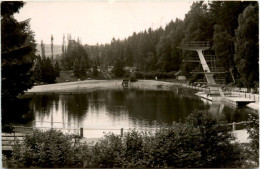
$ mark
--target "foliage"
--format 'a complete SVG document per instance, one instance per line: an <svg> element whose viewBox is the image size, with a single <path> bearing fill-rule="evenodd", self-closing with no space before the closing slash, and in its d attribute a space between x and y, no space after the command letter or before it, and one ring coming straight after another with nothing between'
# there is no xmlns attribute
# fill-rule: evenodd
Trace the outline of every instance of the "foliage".
<svg viewBox="0 0 260 169"><path fill-rule="evenodd" d="M36 82L54 83L56 79L59 75L60 70L59 65L57 60L53 66L53 63L50 58L43 57L43 59L42 60L40 56L38 56L34 65L33 72L33 77Z"/></svg>
<svg viewBox="0 0 260 169"><path fill-rule="evenodd" d="M249 88L250 87L254 87L255 82L259 82L259 63L258 65L259 59L259 40L258 36L259 34L258 25L259 27L258 19L259 21L258 14L258 4L257 4L253 6L249 5L239 17L238 21L239 25L236 31L235 55L235 61L242 80L245 86Z"/></svg>
<svg viewBox="0 0 260 169"><path fill-rule="evenodd" d="M129 78L130 82L136 82L137 80L136 75L135 74L131 74Z"/></svg>
<svg viewBox="0 0 260 169"><path fill-rule="evenodd" d="M236 42L237 36L234 31L240 27L245 26L247 27L245 22L239 24L238 17L249 5L258 6L257 2L253 2L246 1L242 2L230 1L214 1L206 3L202 1L192 3L190 10L185 16L184 20L177 19L174 21L170 21L164 28L160 28L153 30L152 27L138 33L134 32L131 36L123 40L113 38L110 44L102 45L86 46L87 53L93 61L98 61L100 67L104 67L115 64L119 58L124 66L133 66L137 68L139 72L176 72L182 69L190 80L197 80L197 76L188 74L195 69L201 68L201 65L194 63L183 63L182 59L190 57L198 58L197 53L178 49L180 43L188 41L208 41L212 47L208 50L203 51L205 55L216 55L216 61L209 67L224 67L224 71L229 72L225 78L227 83L232 82L240 83L239 77L246 77L241 68L247 60L244 61L239 59L235 62L235 43L241 44L246 43L248 47L244 48L253 51L250 53L255 53L255 57L252 59L248 58L250 62L254 63L254 71L252 71L248 77L249 79L248 84L243 84L253 86L258 72L256 66L258 62L254 59L258 58L258 52L252 50L259 44L255 42L259 33L240 40L244 43ZM251 17L257 16L254 20L258 22L258 8L255 8ZM254 32L258 31L258 27L253 26L249 26L252 30L247 32ZM246 83L246 78L241 80ZM140 78L141 73L136 78ZM149 78L143 76L141 78ZM250 66L245 66L245 68L250 67Z"/></svg>
<svg viewBox="0 0 260 169"><path fill-rule="evenodd" d="M76 77L80 77L81 74L80 69L80 63L78 59L76 58L74 62L73 71L74 76Z"/></svg>
<svg viewBox="0 0 260 169"><path fill-rule="evenodd" d="M99 72L98 73L97 66L95 64L93 67L92 76L95 77L97 76Z"/></svg>
<svg viewBox="0 0 260 169"><path fill-rule="evenodd" d="M74 156L77 156L76 152L77 148L76 145L73 145L73 137L64 135L61 131L50 130L45 132L41 132L36 130L31 134L26 136L23 142L23 144L19 144L19 140L17 140L17 143L13 145L13 159L17 160L21 166L26 167L31 167L29 166L36 167L66 167L73 166L77 165L77 163Z"/></svg>
<svg viewBox="0 0 260 169"><path fill-rule="evenodd" d="M185 168L189 167L198 168L207 168L211 167L215 168L222 167L239 167L243 166L248 158L242 154L243 150L241 146L235 143L231 143L233 137L226 123L219 117L214 116L209 113L196 111L188 117L185 123L173 123L172 126L162 126L153 133L145 132L140 132L133 130L124 133L124 137L110 133L108 134L93 146L78 143L79 140L74 137L65 135L58 131L51 130L46 132L33 131L33 134L26 136L23 144L14 144L13 158L17 160L24 167L80 167L103 168L107 167L112 168L116 167L121 168L145 168L143 167L154 168L170 167Z"/></svg>
<svg viewBox="0 0 260 169"><path fill-rule="evenodd" d="M33 75L35 81L41 82L42 80L42 75L41 64L41 60L39 59L37 59L34 66Z"/></svg>
<svg viewBox="0 0 260 169"><path fill-rule="evenodd" d="M259 166L259 120L254 118L251 114L248 120L250 122L246 125L246 129L249 135L250 143L249 145L248 156L252 157L250 159L254 162L256 167Z"/></svg>
<svg viewBox="0 0 260 169"><path fill-rule="evenodd" d="M33 86L32 71L33 61L35 57L36 45L34 39L34 35L30 28L29 24L29 20L27 20L20 22L14 19L13 14L19 11L19 9L23 7L24 2L11 2L5 1L1 3L1 71L1 75L2 79L1 83L2 87L1 97L2 113L4 119L8 113L8 110L13 106L16 101L18 94L24 94L22 93Z"/></svg>
<svg viewBox="0 0 260 169"><path fill-rule="evenodd" d="M80 67L80 76L85 77L86 75L86 69L87 71L85 59L83 57L81 58Z"/></svg>
<svg viewBox="0 0 260 169"><path fill-rule="evenodd" d="M57 75L57 73L53 64L52 63L51 59L49 57L45 58L45 56L41 61L41 67L42 77L42 81L48 83L54 83L56 79Z"/></svg>
<svg viewBox="0 0 260 169"><path fill-rule="evenodd" d="M60 75L60 69L59 62L56 60L54 67L56 77L59 77Z"/></svg>
<svg viewBox="0 0 260 169"><path fill-rule="evenodd" d="M64 57L63 56L63 61L65 68L69 69L70 70L73 66L74 68L75 59L78 59L76 60L81 61L83 57L84 59L86 68L90 67L89 66L89 61L88 54L87 54L85 49L84 48L80 43L75 41L76 40L69 39L68 46L67 45L67 50Z"/></svg>
<svg viewBox="0 0 260 169"><path fill-rule="evenodd" d="M114 66L113 71L113 72L116 77L123 77L123 76L125 73L124 69L122 68L124 68L123 64L121 60L117 60Z"/></svg>

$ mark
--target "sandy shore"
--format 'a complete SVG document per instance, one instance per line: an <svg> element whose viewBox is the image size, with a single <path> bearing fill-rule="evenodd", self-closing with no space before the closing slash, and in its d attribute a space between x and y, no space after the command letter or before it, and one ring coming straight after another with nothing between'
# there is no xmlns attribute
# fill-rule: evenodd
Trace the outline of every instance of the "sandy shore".
<svg viewBox="0 0 260 169"><path fill-rule="evenodd" d="M70 82L53 84L45 85L34 86L33 88L27 91L28 92L36 93L41 92L65 92L80 91L78 92L85 91L89 91L96 88L105 89L111 89L122 88L122 80L86 80L84 81ZM169 82L165 82L153 80L137 80L139 81L130 83L130 88L140 88L153 89L157 89L158 84L159 85L166 89L170 86L174 85L173 83Z"/></svg>

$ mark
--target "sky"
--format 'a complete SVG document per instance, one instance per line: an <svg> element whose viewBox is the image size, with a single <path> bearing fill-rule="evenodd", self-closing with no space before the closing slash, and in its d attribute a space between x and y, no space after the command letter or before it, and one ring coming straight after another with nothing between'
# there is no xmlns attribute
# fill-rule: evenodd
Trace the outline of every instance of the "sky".
<svg viewBox="0 0 260 169"><path fill-rule="evenodd" d="M26 2L26 4L20 11L15 17L18 21L22 21L31 18L30 23L31 30L35 33L35 39L38 44L42 39L45 44L51 44L51 34L54 38L54 44L62 44L63 34L71 34L72 38L76 39L80 38L82 44L86 44L90 45L110 43L113 37L121 40L130 36L135 32L139 32L149 28L150 27L154 30L160 27L164 28L166 24L173 20L174 22L176 18L184 19L185 15L189 10L192 3L191 1L171 1L144 1L140 2L122 1L100 1L96 2L86 1L80 1L76 2L68 1L63 2L59 1L54 2L50 1L44 1L40 2L34 1Z"/></svg>

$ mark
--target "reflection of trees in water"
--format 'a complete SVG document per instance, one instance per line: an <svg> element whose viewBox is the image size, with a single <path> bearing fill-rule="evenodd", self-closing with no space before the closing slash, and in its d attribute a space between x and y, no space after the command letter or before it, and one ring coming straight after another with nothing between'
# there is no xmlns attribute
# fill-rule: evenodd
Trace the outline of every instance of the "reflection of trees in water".
<svg viewBox="0 0 260 169"><path fill-rule="evenodd" d="M189 115L194 108L201 108L200 105L202 105L200 101L193 98L187 97L181 97L173 92L165 91L131 90L125 90L123 91L110 91L106 93L106 98L107 111L113 116L117 116L121 114L125 111L116 107L117 106L126 106L125 110L127 111L133 123L138 123L138 121L144 121L149 124L153 123L154 120L158 120L156 121L170 124L174 121L182 120ZM172 113L168 112L172 111Z"/></svg>
<svg viewBox="0 0 260 169"><path fill-rule="evenodd" d="M57 106L58 108L59 96L57 95L36 95L35 97L34 95L30 104L34 112L35 113L36 113L38 118L42 120L47 116L51 116L50 115L53 111L53 105Z"/></svg>
<svg viewBox="0 0 260 169"><path fill-rule="evenodd" d="M0 106L6 110L8 110L8 113L6 113L3 115L2 116L2 125L9 124L9 123L20 124L25 124L33 120L34 119L34 115L30 108L29 104L31 100L31 98L19 98L21 99L17 99L12 102L6 103L2 102L2 105Z"/></svg>
<svg viewBox="0 0 260 169"><path fill-rule="evenodd" d="M75 119L78 123L83 118L88 111L88 95L84 94L79 94L81 95L64 95L62 98L63 112L66 111L68 115L68 122L75 122Z"/></svg>
<svg viewBox="0 0 260 169"><path fill-rule="evenodd" d="M201 110L212 111L212 113L224 115L227 121L238 121L247 120L248 114L251 111L247 108L241 108L237 109L222 105L204 104L200 99L186 95L179 94L169 91L158 91L138 90L129 90L101 90L93 92L89 95L85 94L69 95L44 95L34 96L31 102L31 106L40 119L44 119L52 113L56 111L64 123L65 122L81 123L81 121L84 121L87 116L87 113L95 113L96 115L104 113L109 115L108 120L116 122L127 119L133 124L148 126L153 126L154 119L155 120L160 123L165 123L170 124L174 121L183 121L194 109ZM223 109L223 114L221 110Z"/></svg>

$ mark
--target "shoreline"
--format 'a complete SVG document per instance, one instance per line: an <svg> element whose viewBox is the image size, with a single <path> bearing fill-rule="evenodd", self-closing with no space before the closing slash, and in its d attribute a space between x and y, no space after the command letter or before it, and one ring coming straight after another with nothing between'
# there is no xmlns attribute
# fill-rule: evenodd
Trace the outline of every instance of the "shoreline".
<svg viewBox="0 0 260 169"><path fill-rule="evenodd" d="M122 80L86 80L82 81L70 82L44 85L33 86L33 88L25 92L25 94L34 93L67 93L90 92L96 89L96 88L107 89L115 89L122 88ZM203 88L197 87L189 87L188 85L176 82L168 82L156 80L139 80L135 82L131 82L129 88L145 89L156 90L169 90L170 87L174 86L178 86L182 88L188 88L195 89L199 91L203 91ZM256 101L255 103L250 103L245 106L247 107L255 110L259 110L259 102Z"/></svg>
<svg viewBox="0 0 260 169"><path fill-rule="evenodd" d="M25 92L26 93L30 93L59 92L66 92L87 91L95 88L110 89L115 89L122 88L122 80L83 80L85 81L68 82L64 83L60 83L44 85L33 86L33 88ZM157 89L158 85L164 87L162 88L167 88L171 86L177 85L177 83L160 81L150 80L138 80L138 81L130 83L130 88L136 88L153 89Z"/></svg>

